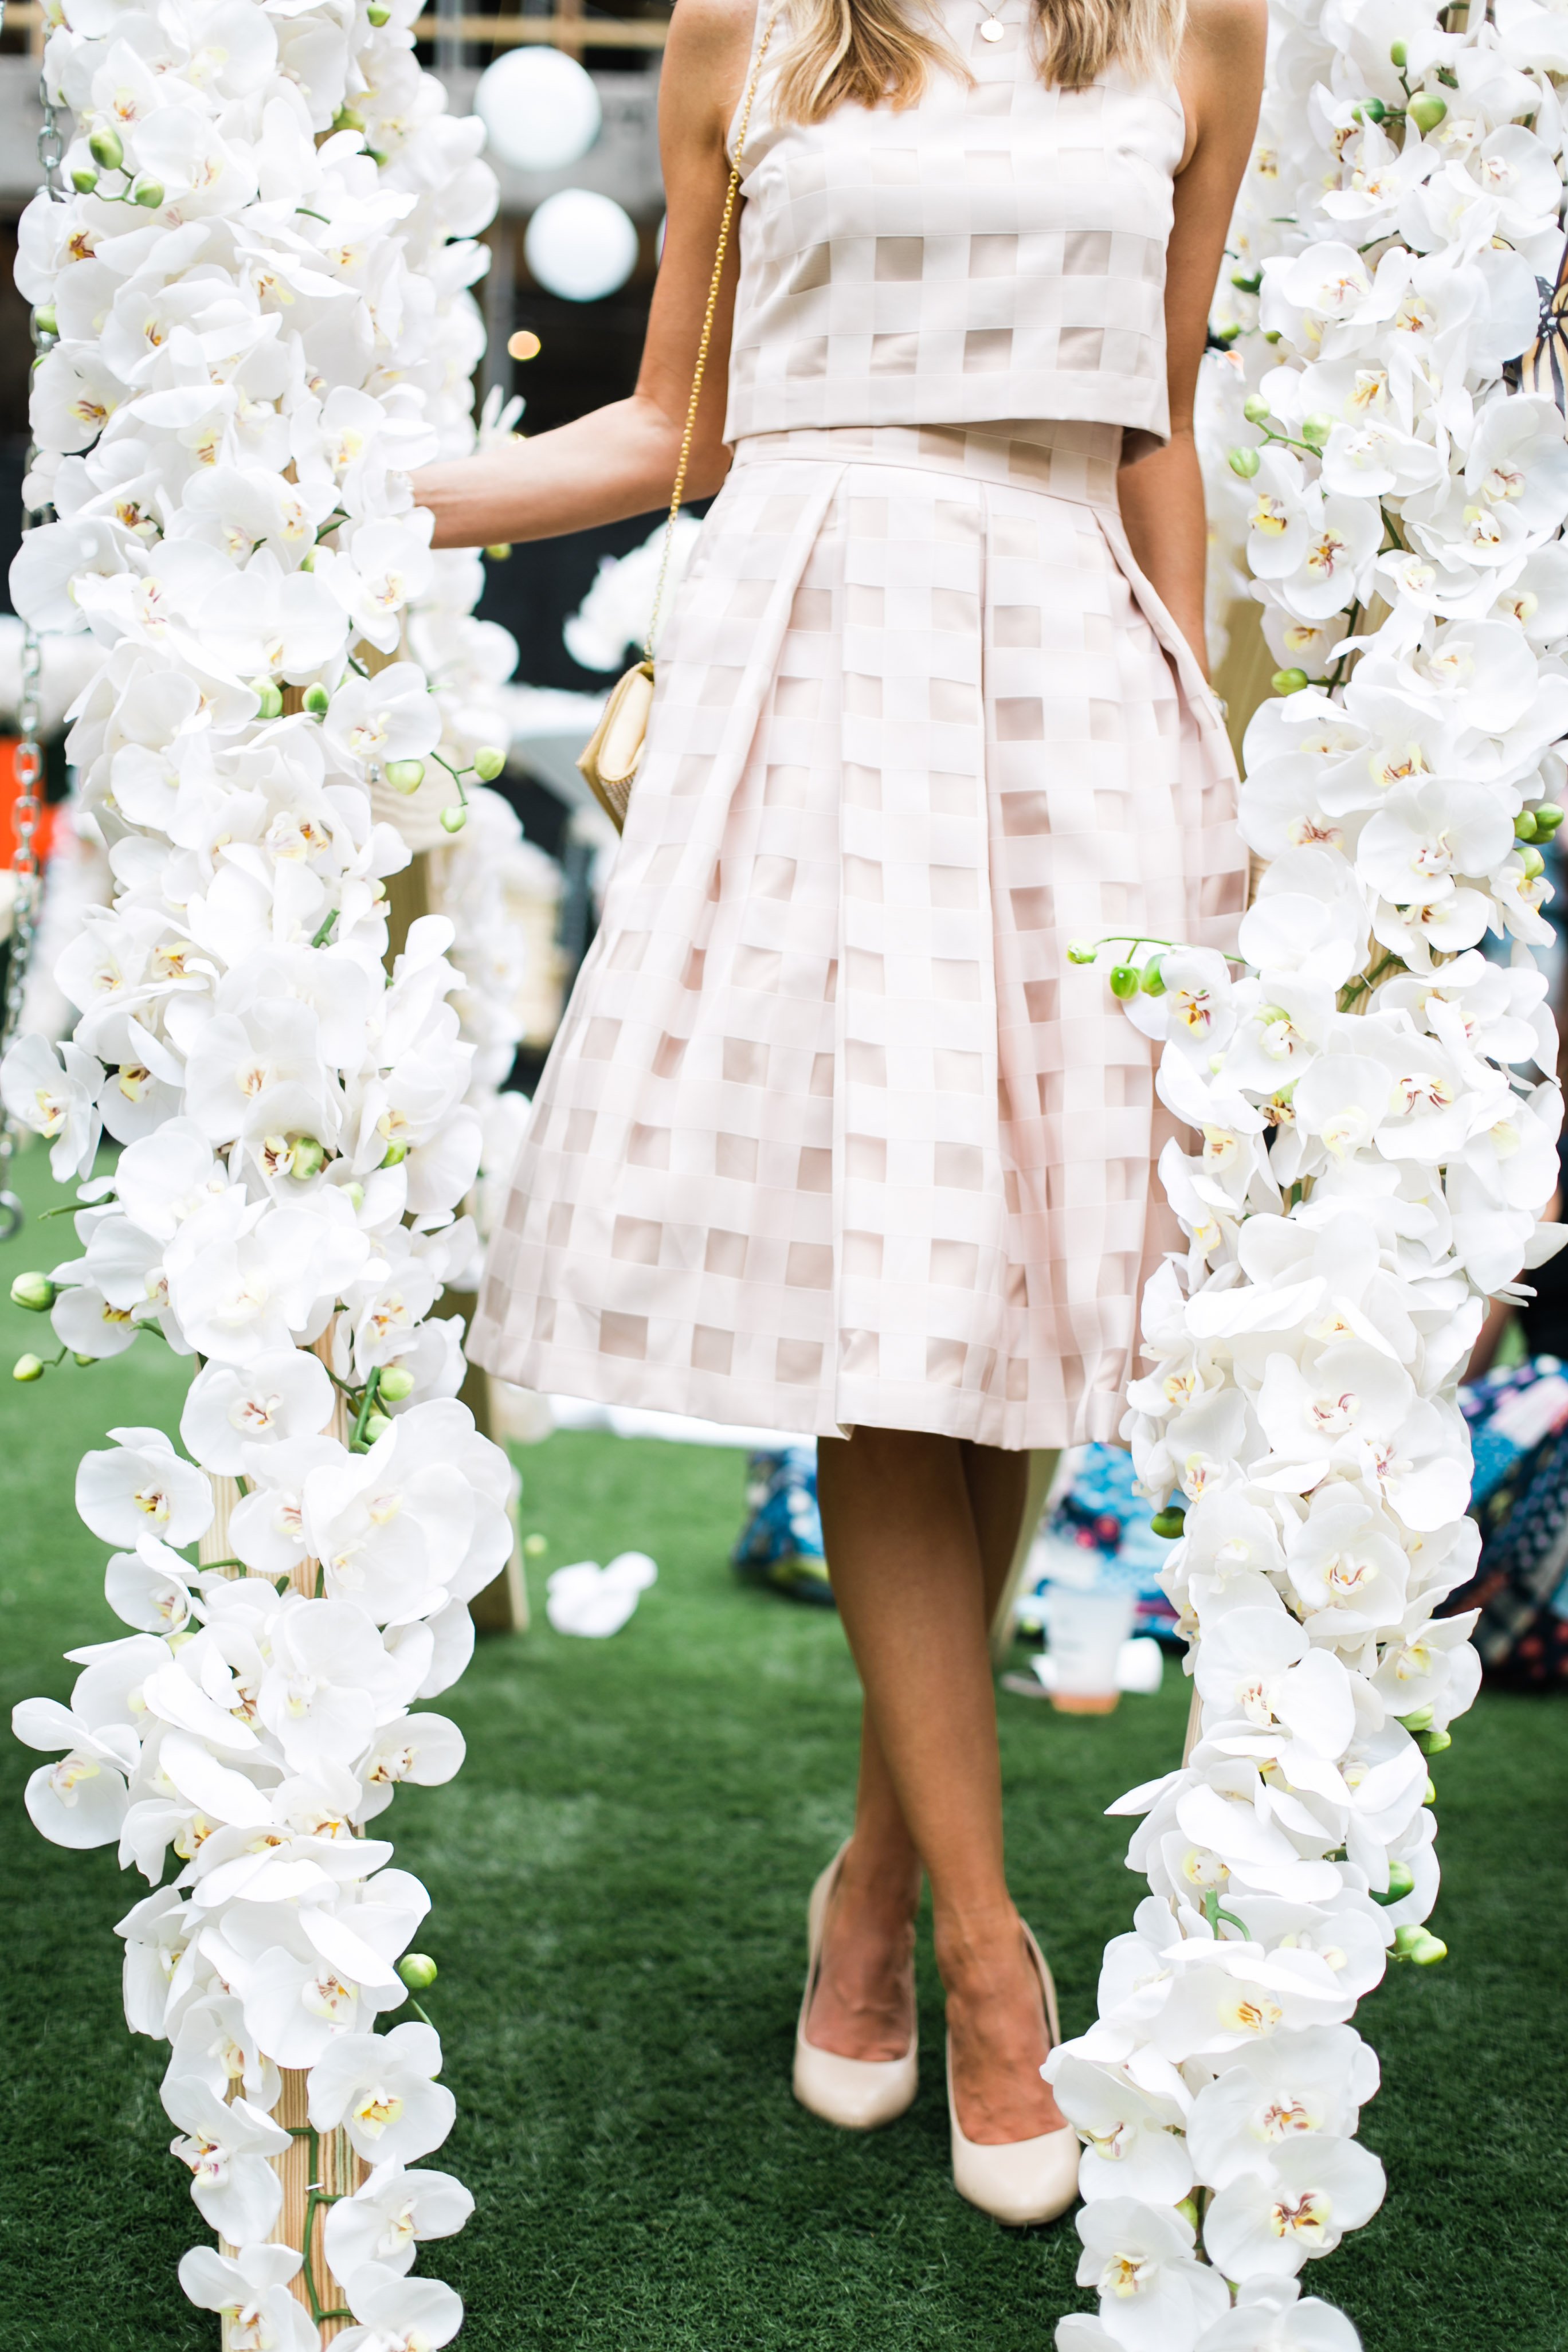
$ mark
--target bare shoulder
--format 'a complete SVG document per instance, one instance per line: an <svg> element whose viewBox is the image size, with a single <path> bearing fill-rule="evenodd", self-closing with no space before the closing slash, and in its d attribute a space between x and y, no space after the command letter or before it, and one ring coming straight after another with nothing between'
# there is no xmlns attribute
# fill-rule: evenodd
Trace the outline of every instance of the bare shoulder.
<svg viewBox="0 0 1568 2352"><path fill-rule="evenodd" d="M1263 70L1268 27L1268 0L1187 0L1183 58L1199 61L1210 71L1217 69L1260 79Z"/></svg>
<svg viewBox="0 0 1568 2352"><path fill-rule="evenodd" d="M714 75L721 79L735 72L743 73L756 24L758 0L677 0L671 18L665 53L666 70L687 74Z"/></svg>

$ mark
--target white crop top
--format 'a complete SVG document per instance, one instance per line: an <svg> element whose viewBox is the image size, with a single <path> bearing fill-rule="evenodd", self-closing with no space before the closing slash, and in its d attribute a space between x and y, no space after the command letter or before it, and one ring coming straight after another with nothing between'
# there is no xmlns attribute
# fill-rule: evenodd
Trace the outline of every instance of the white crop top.
<svg viewBox="0 0 1568 2352"><path fill-rule="evenodd" d="M844 104L817 124L777 123L770 104L777 59L792 37L785 15L776 24L747 134L726 438L800 427L1031 419L1100 421L1163 440L1169 429L1163 298L1174 177L1185 139L1181 100L1169 82L1134 82L1116 69L1083 90L1047 88L1036 63L1034 0L1000 0L1001 40L983 39L978 0L935 0L947 36L974 79L934 68L917 105L900 111Z"/></svg>

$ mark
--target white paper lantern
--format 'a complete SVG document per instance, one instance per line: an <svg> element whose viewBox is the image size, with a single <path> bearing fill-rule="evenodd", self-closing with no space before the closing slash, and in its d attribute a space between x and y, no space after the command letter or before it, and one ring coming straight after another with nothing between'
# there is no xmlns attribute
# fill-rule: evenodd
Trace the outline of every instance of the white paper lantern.
<svg viewBox="0 0 1568 2352"><path fill-rule="evenodd" d="M637 261L637 235L634 224L623 208L608 196L582 189L568 189L548 197L532 215L524 239L525 257L532 277L549 291L565 299L588 302L609 294L625 283Z"/></svg>
<svg viewBox="0 0 1568 2352"><path fill-rule="evenodd" d="M602 121L600 100L592 78L580 64L558 49L542 47L515 49L500 57L479 76L473 104L486 129L489 150L496 158L518 169L539 172L561 170L581 159L597 138Z"/></svg>

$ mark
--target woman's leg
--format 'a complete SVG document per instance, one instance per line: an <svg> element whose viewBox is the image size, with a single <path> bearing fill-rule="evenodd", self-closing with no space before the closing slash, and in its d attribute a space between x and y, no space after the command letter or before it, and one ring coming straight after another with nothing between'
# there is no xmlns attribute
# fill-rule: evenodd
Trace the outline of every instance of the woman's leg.
<svg viewBox="0 0 1568 2352"><path fill-rule="evenodd" d="M818 1445L818 1490L833 1583L868 1702L858 1829L825 1939L823 1990L812 2011L810 2039L849 2056L894 2055L862 2044L864 1989L875 1984L887 2033L889 1988L903 1980L912 1899L910 1847L931 1877L938 1964L946 1987L960 2122L971 2139L1001 2144L1055 2128L1060 2117L1037 2071L1047 2045L1041 2003L1004 1875L999 1766L988 1641L989 1606L1011 1559L1026 1468L1024 1457L911 1433L860 1429L849 1439Z"/></svg>

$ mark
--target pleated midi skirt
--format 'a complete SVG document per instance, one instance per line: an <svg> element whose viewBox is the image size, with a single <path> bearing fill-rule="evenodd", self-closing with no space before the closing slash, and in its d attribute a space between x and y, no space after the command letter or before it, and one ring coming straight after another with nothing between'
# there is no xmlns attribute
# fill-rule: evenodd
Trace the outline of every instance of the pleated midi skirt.
<svg viewBox="0 0 1568 2352"><path fill-rule="evenodd" d="M497 1375L537 1390L825 1435L864 1424L938 1433L1020 1450L1114 1436L1135 1362L1139 1294L1178 1231L1158 1195L1153 1161L1173 1126L1154 1097L1152 1046L1128 1023L1098 971L1067 964L1068 940L1125 930L1228 947L1246 890L1232 761L1217 703L1128 551L1115 500L1120 428L1084 424L812 429L742 441L667 627L648 738L603 919L542 1079L500 1226L493 1234L469 1354Z"/></svg>

